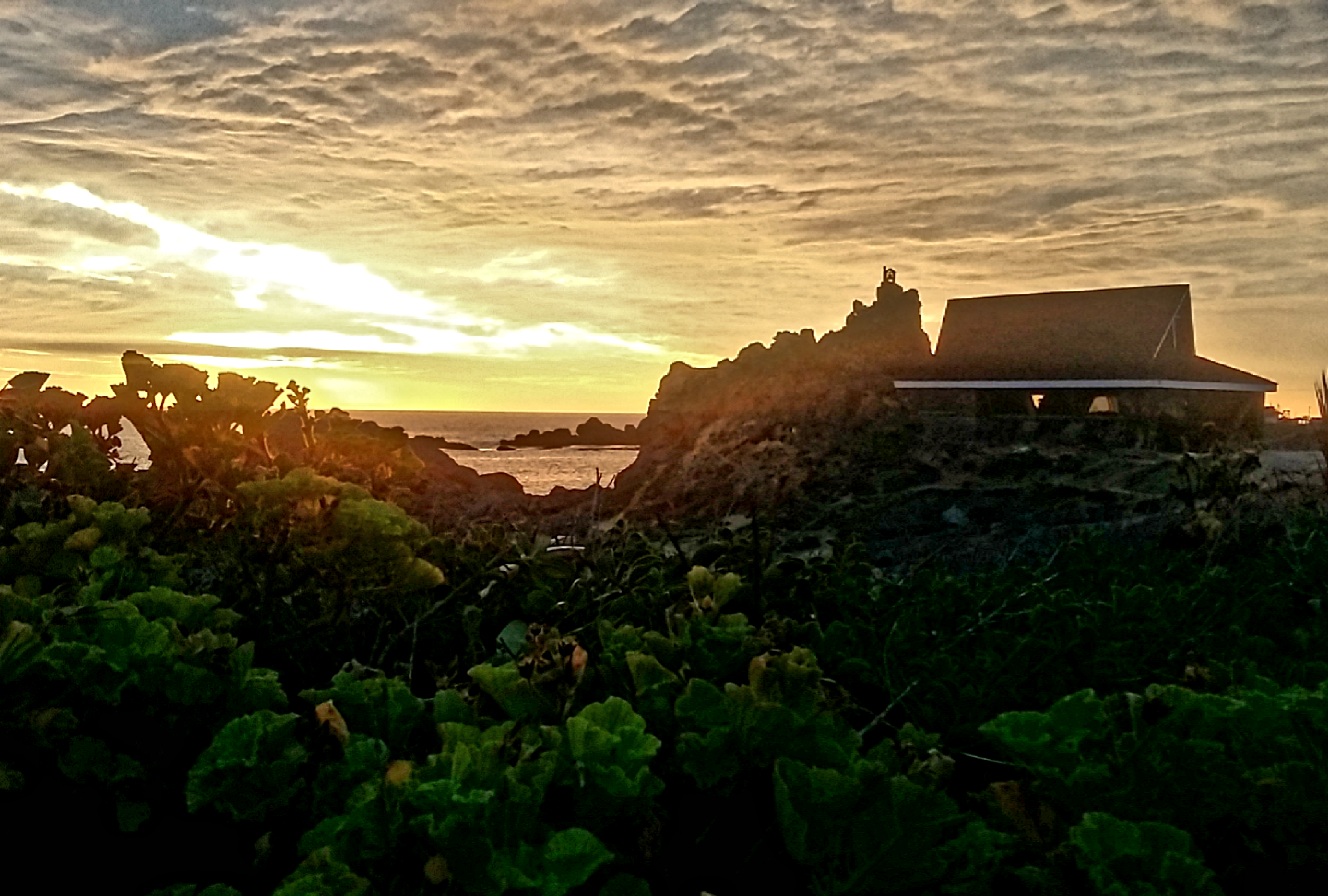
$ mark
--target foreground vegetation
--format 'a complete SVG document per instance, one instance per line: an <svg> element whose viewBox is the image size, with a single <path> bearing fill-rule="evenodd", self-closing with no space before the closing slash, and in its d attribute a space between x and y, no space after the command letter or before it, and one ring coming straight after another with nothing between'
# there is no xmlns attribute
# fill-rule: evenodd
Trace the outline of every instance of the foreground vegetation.
<svg viewBox="0 0 1328 896"><path fill-rule="evenodd" d="M165 450L149 472L113 467L112 434L51 389L9 390L0 411L0 582L0 822L9 855L46 854L59 841L70 859L43 872L55 888L179 894L650 893L1301 893L1328 870L1328 616L1328 519L1312 507L1258 517L1217 512L1197 499L1169 539L1129 544L1088 538L1038 562L957 575L937 564L905 573L884 571L850 541L811 551L792 532L755 525L674 533L614 527L558 539L513 525L434 531L391 501L392 476L352 484L334 475L347 461L330 437L307 466L291 466L251 443L277 391L230 385L255 398L244 421L205 384L182 412L151 391L152 368L127 368L121 398L152 404Z"/></svg>

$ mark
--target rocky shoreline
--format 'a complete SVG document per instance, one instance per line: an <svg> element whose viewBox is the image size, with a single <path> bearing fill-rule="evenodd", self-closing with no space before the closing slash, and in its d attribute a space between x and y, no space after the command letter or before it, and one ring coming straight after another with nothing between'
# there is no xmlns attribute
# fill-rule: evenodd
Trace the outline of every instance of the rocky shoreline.
<svg viewBox="0 0 1328 896"><path fill-rule="evenodd" d="M778 521L787 527L832 529L870 544L876 556L916 557L989 541L994 549L1088 528L1123 527L1197 510L1195 476L1233 501L1257 494L1279 500L1322 499L1323 478L1304 457L1249 463L1249 442L1212 452L1212 432L1203 432L1205 454L1189 454L1188 434L1173 424L1120 417L963 416L922 413L898 400L893 384L898 372L917 368L930 353L917 294L887 278L872 305L856 302L843 327L817 338L811 330L778 333L769 345L755 343L709 369L672 364L640 424L616 427L592 417L574 429L536 430L503 441L499 450L634 446L638 455L610 484L531 495L507 472L480 473L449 455L474 447L434 436L415 436L337 411L310 411L303 388L287 386L287 406L272 410L280 388L225 372L210 389L205 372L125 352L126 383L111 396L91 399L44 386L45 374L20 374L0 396L0 401L37 421L30 432L14 432L0 448L35 460L64 425L81 421L104 452L119 447L120 420L128 419L143 437L154 459L147 476L162 488L191 495L206 480L227 485L251 467L273 476L303 465L393 501L438 530L480 522L530 524L562 532L615 524L710 525L729 517ZM1313 452L1323 428L1270 433L1270 447ZM181 444L207 446L186 453Z"/></svg>
<svg viewBox="0 0 1328 896"><path fill-rule="evenodd" d="M539 449L558 449L572 447L614 447L637 446L641 444L639 432L634 424L626 424L622 429L603 422L597 417L590 417L573 430L564 427L546 431L535 429L500 441L497 447L498 451L509 451L532 448Z"/></svg>
<svg viewBox="0 0 1328 896"><path fill-rule="evenodd" d="M843 327L817 339L811 331L778 333L769 345L756 343L710 369L675 363L666 375L636 432L641 450L610 488L562 489L531 502L531 512L556 522L705 524L727 519L761 520L857 541L878 561L908 563L942 555L957 563L984 563L1022 551L1044 552L1081 532L1108 531L1118 538L1155 537L1162 531L1189 531L1213 503L1269 505L1324 500L1324 480L1313 444L1294 443L1303 453L1263 452L1248 440L1213 444L1211 431L1189 433L1176 421L1146 421L1119 417L969 417L920 413L906 407L894 394L894 377L925 362L930 347L921 323L919 296L891 281L881 284L874 304L855 303Z"/></svg>

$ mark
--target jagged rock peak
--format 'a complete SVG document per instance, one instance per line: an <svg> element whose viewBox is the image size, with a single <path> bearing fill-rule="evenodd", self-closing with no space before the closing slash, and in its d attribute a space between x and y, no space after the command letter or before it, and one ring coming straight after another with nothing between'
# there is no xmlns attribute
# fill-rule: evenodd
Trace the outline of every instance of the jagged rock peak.
<svg viewBox="0 0 1328 896"><path fill-rule="evenodd" d="M931 360L930 341L921 326L921 307L917 290L903 290L888 267L871 306L856 301L844 327L817 339L811 329L777 334L769 346L756 342L712 368L698 369L676 362L662 380L639 431L642 449L635 462L620 474L614 496L635 509L662 504L678 507L718 506L733 500L762 500L799 491L804 485L855 475L861 446L890 441L903 411L894 393L894 378L917 370Z"/></svg>
<svg viewBox="0 0 1328 896"><path fill-rule="evenodd" d="M875 290L875 301L869 305L856 299L842 329L826 334L822 341L832 344L866 348L885 355L894 361L924 365L931 357L931 342L922 327L920 295L916 289L905 289L897 282L895 269L888 267L883 268L882 280Z"/></svg>

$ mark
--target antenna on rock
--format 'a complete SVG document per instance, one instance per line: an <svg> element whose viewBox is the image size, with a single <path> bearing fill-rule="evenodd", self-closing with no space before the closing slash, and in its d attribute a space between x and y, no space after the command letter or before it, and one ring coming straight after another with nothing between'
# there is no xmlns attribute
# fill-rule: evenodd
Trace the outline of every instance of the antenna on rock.
<svg viewBox="0 0 1328 896"><path fill-rule="evenodd" d="M896 273L895 269L885 266L883 269L883 283L895 283L896 279Z"/></svg>

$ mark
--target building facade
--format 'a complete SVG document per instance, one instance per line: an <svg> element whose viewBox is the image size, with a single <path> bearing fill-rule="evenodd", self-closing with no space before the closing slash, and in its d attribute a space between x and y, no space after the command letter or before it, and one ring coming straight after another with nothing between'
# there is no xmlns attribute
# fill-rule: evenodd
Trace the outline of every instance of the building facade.
<svg viewBox="0 0 1328 896"><path fill-rule="evenodd" d="M936 348L929 362L901 372L894 383L901 398L913 408L980 415L1013 414L1073 416L1102 413L1144 417L1177 417L1197 422L1210 422L1227 430L1258 431L1266 394L1276 390L1276 382L1202 357L1196 353L1190 287L1186 284L1164 285L961 298L949 300Z"/></svg>

